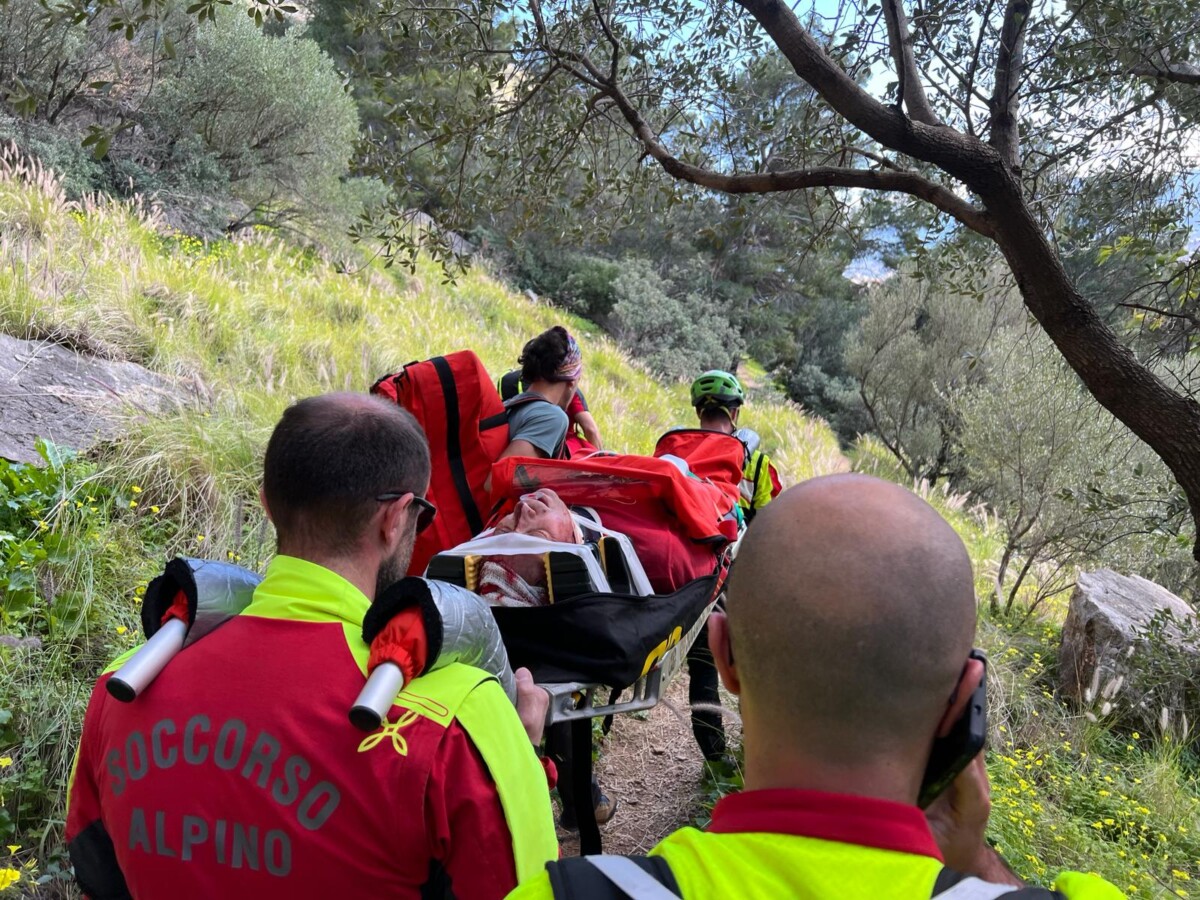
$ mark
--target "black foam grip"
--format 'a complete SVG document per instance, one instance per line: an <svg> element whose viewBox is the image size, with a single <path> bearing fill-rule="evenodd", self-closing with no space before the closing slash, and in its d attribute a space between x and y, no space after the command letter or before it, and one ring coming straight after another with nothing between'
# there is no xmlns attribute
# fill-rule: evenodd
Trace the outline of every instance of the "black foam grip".
<svg viewBox="0 0 1200 900"><path fill-rule="evenodd" d="M167 563L162 574L150 581L144 594L141 610L141 617L143 632L148 640L161 628L163 616L172 605L179 590L183 591L188 603L188 628L194 623L197 610L198 594L193 570L187 561L178 556Z"/></svg>
<svg viewBox="0 0 1200 900"><path fill-rule="evenodd" d="M415 605L419 605L425 625L428 653L425 669L419 674L425 674L440 654L443 642L443 628L440 614L433 599L428 582L423 578L409 575L388 587L372 603L363 619L362 636L365 643L369 645L386 627L396 614Z"/></svg>

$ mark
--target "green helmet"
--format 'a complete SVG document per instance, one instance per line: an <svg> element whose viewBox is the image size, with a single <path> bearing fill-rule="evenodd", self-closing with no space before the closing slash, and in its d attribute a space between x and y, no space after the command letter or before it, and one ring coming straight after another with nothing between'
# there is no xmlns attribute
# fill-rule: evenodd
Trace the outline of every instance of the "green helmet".
<svg viewBox="0 0 1200 900"><path fill-rule="evenodd" d="M731 409L739 407L745 401L745 393L739 381L733 374L720 370L710 370L698 377L691 386L691 397L693 406L698 409L715 406Z"/></svg>

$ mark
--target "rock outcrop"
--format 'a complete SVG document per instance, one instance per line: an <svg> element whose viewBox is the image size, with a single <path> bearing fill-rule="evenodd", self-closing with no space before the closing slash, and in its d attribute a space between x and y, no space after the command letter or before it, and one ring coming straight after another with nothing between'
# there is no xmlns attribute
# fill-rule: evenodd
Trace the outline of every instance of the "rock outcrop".
<svg viewBox="0 0 1200 900"><path fill-rule="evenodd" d="M1144 704L1144 691L1139 689L1136 675L1143 667L1145 653L1152 650L1162 653L1164 648L1149 648L1145 635L1155 618L1162 618L1162 627L1155 633L1160 641L1168 642L1167 652L1193 657L1200 663L1200 651L1185 633L1197 623L1197 616L1188 604L1159 585L1138 576L1125 576L1107 569L1081 574L1070 602L1068 615L1063 627L1059 663L1059 693L1090 709L1107 715L1118 702L1124 715ZM1191 690L1186 672L1180 671L1178 690L1167 689L1167 696ZM1154 720L1161 710L1146 708L1133 717Z"/></svg>
<svg viewBox="0 0 1200 900"><path fill-rule="evenodd" d="M12 461L41 463L34 446L39 437L76 449L84 449L99 441L119 436L131 413L158 414L189 400L193 393L185 384L149 371L136 363L100 359L79 354L51 342L22 340L0 333L0 456Z"/></svg>

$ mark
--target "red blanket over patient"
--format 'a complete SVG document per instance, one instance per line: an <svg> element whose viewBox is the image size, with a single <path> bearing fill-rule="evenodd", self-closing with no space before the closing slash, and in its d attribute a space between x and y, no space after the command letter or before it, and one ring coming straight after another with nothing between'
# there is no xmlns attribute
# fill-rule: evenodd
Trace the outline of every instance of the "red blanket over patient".
<svg viewBox="0 0 1200 900"><path fill-rule="evenodd" d="M543 488L553 489L567 505L592 507L600 514L602 525L627 535L635 548L655 593L670 593L691 580L714 572L718 551L736 536L736 522L729 517L737 503L742 457L741 443L728 435L712 432L683 431L667 433L656 452L670 453L686 460L694 475L687 475L668 459L636 455L602 455L584 459L560 460L508 457L493 464L492 501L499 506L497 516L507 514L521 495Z"/></svg>

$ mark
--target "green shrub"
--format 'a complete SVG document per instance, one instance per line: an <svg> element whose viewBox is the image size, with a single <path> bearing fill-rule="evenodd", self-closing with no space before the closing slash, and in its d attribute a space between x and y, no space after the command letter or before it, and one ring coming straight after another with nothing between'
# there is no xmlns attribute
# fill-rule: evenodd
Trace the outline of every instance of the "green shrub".
<svg viewBox="0 0 1200 900"><path fill-rule="evenodd" d="M97 477L96 465L44 441L38 443L44 466L0 461L0 716L0 843L27 845L36 840L38 858L59 853L54 837L63 820L63 785L70 767L91 677L121 638L132 640L136 618L133 604L114 604L97 585L110 585L130 576L130 558L117 546L137 517L140 487L120 488ZM23 856L20 872L29 875L32 856ZM153 545L140 542L143 554Z"/></svg>
<svg viewBox="0 0 1200 900"><path fill-rule="evenodd" d="M684 292L661 276L649 261L631 258L624 263L614 282L614 291L617 301L613 309L613 328L618 340L656 372L671 378L689 378L702 371L713 368L733 369L744 348L741 338L730 322L727 313L716 297L696 292Z"/></svg>
<svg viewBox="0 0 1200 900"><path fill-rule="evenodd" d="M43 441L37 445L45 466L10 462L0 458L0 560L0 627L7 635L50 637L78 630L90 607L87 601L77 590L59 590L66 569L89 555L101 529L107 525L115 495L111 489L88 478L94 467L77 462L73 452Z"/></svg>
<svg viewBox="0 0 1200 900"><path fill-rule="evenodd" d="M345 198L340 189L358 133L358 119L353 99L344 90L339 75L317 44L290 31L278 37L265 34L238 8L220 7L215 21L199 26L193 56L184 59L148 100L149 110L168 143L198 135L205 152L220 160L234 195L247 206L234 225L277 224L304 217L309 211L332 209Z"/></svg>
<svg viewBox="0 0 1200 900"><path fill-rule="evenodd" d="M1102 560L1110 545L1151 530L1171 476L1148 448L1095 403L1039 330L1002 329L990 343L993 360L986 380L950 393L947 398L956 418L955 452L962 485L988 500L1008 536L995 576L1005 611L1010 611L1029 573L1039 573L1037 590L1029 592L1030 603L1071 587L1076 567ZM1002 603L994 594L992 604Z"/></svg>
<svg viewBox="0 0 1200 900"><path fill-rule="evenodd" d="M911 478L935 480L948 475L955 420L948 391L978 382L986 376L989 340L1003 323L1022 320L1023 312L1010 293L997 285L981 300L962 294L949 285L936 285L900 274L868 291L866 315L845 341L845 366L860 388L862 403L874 431Z"/></svg>
<svg viewBox="0 0 1200 900"><path fill-rule="evenodd" d="M89 58L94 47L88 47L88 27L85 23L71 21L70 17L51 15L48 3L37 0L6 0L0 18L0 92L9 107L21 110L25 116L38 115L53 122L73 100L91 72Z"/></svg>
<svg viewBox="0 0 1200 900"><path fill-rule="evenodd" d="M40 123L24 121L0 114L0 142L11 141L26 155L36 158L47 168L55 171L68 197L77 198L101 188L106 182L104 167L94 159L91 153L80 145L80 137L67 130L54 128Z"/></svg>

